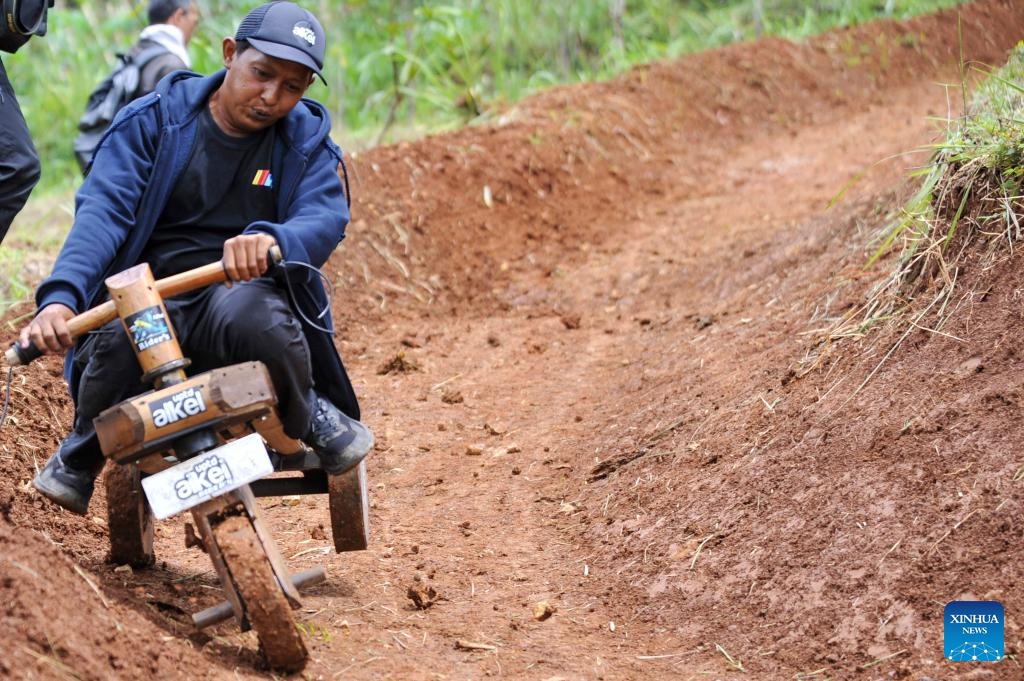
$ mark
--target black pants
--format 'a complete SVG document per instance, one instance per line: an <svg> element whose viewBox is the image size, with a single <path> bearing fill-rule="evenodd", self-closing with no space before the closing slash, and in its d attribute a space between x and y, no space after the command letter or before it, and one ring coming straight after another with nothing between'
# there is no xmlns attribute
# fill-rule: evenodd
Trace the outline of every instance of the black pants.
<svg viewBox="0 0 1024 681"><path fill-rule="evenodd" d="M165 304L183 352L192 362L187 372L192 375L227 365L253 360L263 362L267 367L278 398L278 407L285 431L290 437L301 438L308 434L313 399L310 352L299 321L295 316L284 292L268 278L228 286L210 286L197 293L165 300ZM104 461L92 421L103 410L152 388L140 383L141 369L120 320L115 320L84 338L76 351L72 370L78 378L77 408L73 432L61 443L58 453L64 463L76 469L99 472Z"/></svg>
<svg viewBox="0 0 1024 681"><path fill-rule="evenodd" d="M24 118L3 64L0 61L0 243L3 239L15 218L23 207L40 176L40 162Z"/></svg>

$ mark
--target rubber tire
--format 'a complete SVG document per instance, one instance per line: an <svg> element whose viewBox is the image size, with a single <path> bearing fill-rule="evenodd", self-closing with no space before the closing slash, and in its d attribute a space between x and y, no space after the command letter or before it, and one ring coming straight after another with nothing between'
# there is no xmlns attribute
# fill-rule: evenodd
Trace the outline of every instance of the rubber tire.
<svg viewBox="0 0 1024 681"><path fill-rule="evenodd" d="M140 482L140 472L137 464L122 465L109 463L104 481L106 490L108 530L110 543L110 561L118 565L127 564L137 568L151 566L154 562L154 520Z"/></svg>
<svg viewBox="0 0 1024 681"><path fill-rule="evenodd" d="M290 605L279 585L253 527L246 516L230 516L213 528L214 537L243 606L247 620L256 633L268 666L272 669L288 673L300 671L306 664L308 653L299 630L296 625Z"/></svg>

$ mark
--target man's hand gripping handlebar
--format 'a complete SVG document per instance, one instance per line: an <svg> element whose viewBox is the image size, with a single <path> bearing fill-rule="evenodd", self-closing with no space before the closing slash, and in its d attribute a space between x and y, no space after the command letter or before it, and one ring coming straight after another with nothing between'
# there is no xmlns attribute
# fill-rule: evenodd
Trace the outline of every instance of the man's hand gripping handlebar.
<svg viewBox="0 0 1024 681"><path fill-rule="evenodd" d="M164 298L171 297L214 284L236 281L229 275L225 260L216 262L158 280L155 284L158 293ZM67 327L72 341L82 335L103 325L117 317L117 311L113 301L108 301L67 320ZM24 366L45 353L30 341L25 347L20 342L15 342L5 353L6 366ZM273 270L283 259L279 248L275 243L267 252L268 267L265 273Z"/></svg>

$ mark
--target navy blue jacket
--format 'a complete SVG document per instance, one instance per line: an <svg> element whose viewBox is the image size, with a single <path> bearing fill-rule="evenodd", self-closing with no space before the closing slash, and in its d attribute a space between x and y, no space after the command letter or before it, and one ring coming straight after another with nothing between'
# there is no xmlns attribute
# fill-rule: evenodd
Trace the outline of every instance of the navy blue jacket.
<svg viewBox="0 0 1024 681"><path fill-rule="evenodd" d="M79 313L100 302L105 294L104 279L135 265L153 231L176 182L187 165L195 138L200 113L225 76L224 69L208 77L179 70L162 79L156 90L123 108L98 146L91 171L77 193L74 222L51 274L35 292L38 309L59 302ZM281 248L285 260L321 268L344 237L350 214L338 170L342 152L329 137L331 123L327 111L319 103L304 98L278 125L271 171L278 188L278 222L255 221L242 231L272 234ZM358 403L331 336L302 322L311 351L314 382L318 390L354 419L359 417ZM298 305L306 317L331 329L330 315L316 318L329 302L319 275L296 264L287 268ZM74 348L65 357L65 372L73 397L78 393L71 370Z"/></svg>

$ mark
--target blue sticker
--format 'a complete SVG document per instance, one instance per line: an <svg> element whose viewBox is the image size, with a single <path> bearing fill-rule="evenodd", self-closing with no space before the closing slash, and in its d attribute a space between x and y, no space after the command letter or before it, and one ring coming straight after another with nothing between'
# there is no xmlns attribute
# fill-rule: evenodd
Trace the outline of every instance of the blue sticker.
<svg viewBox="0 0 1024 681"><path fill-rule="evenodd" d="M164 312L160 306L153 306L142 310L126 318L125 323L132 341L136 348L136 352L141 352L160 343L170 341L173 337Z"/></svg>
<svg viewBox="0 0 1024 681"><path fill-rule="evenodd" d="M951 601L944 608L944 655L949 661L964 662L996 662L1002 659L1005 653L1004 644L1004 609L1002 604L996 601Z"/></svg>

